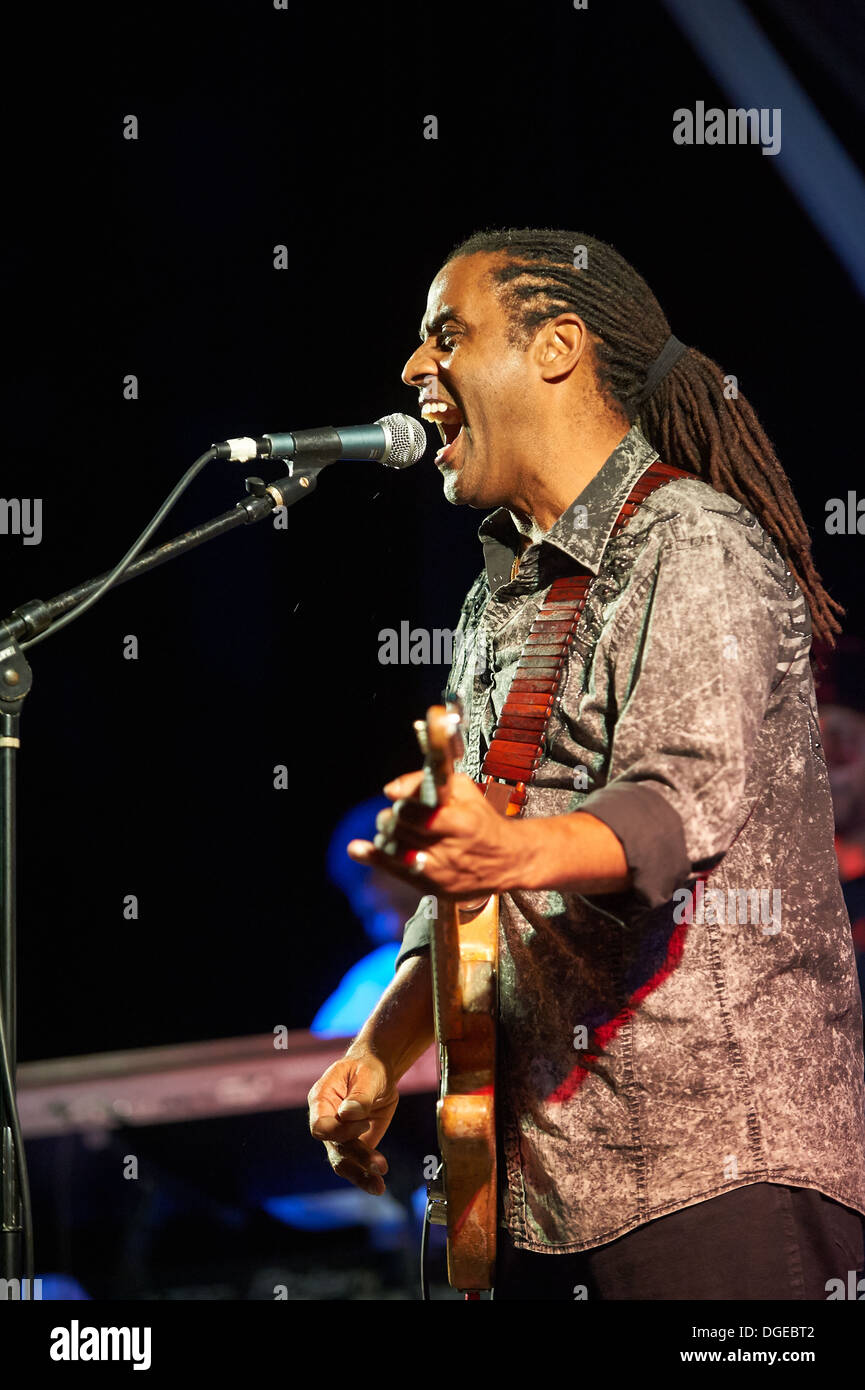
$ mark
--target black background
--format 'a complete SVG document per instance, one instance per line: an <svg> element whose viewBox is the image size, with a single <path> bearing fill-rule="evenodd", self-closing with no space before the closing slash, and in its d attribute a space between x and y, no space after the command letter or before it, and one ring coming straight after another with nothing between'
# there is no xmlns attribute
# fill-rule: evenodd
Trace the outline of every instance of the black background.
<svg viewBox="0 0 865 1390"><path fill-rule="evenodd" d="M3 122L7 234L3 496L43 498L43 543L0 536L0 611L59 591L114 564L191 461L213 441L244 433L361 422L417 405L398 375L414 345L430 279L453 244L480 226L564 226L612 241L649 279L678 337L716 358L758 410L796 489L829 590L848 605L850 629L862 631L861 537L825 535L825 501L863 486L859 438L862 302L847 275L759 147L676 147L671 115L678 106L731 105L658 2L532 5L357 6L222 3L39 9L8 40ZM307 1026L322 999L368 944L322 864L331 828L347 808L417 762L411 722L440 691L444 669L379 664L380 628L454 626L462 596L480 566L479 513L446 504L431 453L402 474L373 464L335 465L279 532L268 523L235 533L119 590L30 653L36 682L25 709L20 767L22 1060ZM807 41L808 5L767 3L750 6L837 135L862 167L861 99L844 73L861 72L862 28L853 6L820 5L824 49ZM252 466L218 463L201 475L158 534L163 540L233 505ZM292 769L292 790L273 789L274 765ZM123 920L123 897L138 894L139 921ZM123 377L138 376L140 399L123 400ZM289 269L273 269L273 247L289 246ZM125 115L138 116L139 140L123 140ZM125 635L138 636L139 660L123 660ZM438 140L423 139L425 115L438 116Z"/></svg>

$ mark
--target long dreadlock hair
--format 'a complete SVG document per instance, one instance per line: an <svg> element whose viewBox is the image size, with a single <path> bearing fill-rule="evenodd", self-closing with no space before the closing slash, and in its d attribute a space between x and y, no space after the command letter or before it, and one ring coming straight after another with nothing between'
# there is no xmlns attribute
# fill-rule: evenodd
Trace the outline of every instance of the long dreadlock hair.
<svg viewBox="0 0 865 1390"><path fill-rule="evenodd" d="M512 324L511 342L525 348L541 323L563 312L577 312L598 341L594 343L600 387L605 398L641 429L662 460L687 470L744 504L770 533L809 603L814 635L832 646L844 608L826 592L812 559L810 537L787 476L752 406L740 393L725 395L726 380L718 364L695 348L687 349L645 402L639 401L649 368L670 335L670 326L655 296L638 272L612 246L582 233L549 229L498 229L478 232L454 248L445 262L477 253L505 253L490 272Z"/></svg>

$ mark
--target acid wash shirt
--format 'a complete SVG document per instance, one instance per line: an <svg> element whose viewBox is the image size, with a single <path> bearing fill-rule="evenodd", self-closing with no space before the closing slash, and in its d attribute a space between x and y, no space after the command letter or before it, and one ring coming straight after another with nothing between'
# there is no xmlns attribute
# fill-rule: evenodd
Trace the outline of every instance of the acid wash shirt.
<svg viewBox="0 0 865 1390"><path fill-rule="evenodd" d="M623 844L634 887L625 893L590 897L559 891L512 891L500 899L498 1114L500 1127L502 1219L518 1248L541 1252L577 1252L612 1240L652 1219L744 1185L765 1181L812 1188L865 1213L865 1137L861 1006L850 931L833 850L833 815L809 661L810 621L807 604L772 540L744 506L694 477L673 481L651 495L619 536L607 543L621 504L656 455L636 425L543 539L527 548L514 582L509 578L519 539L506 508L493 513L480 526L486 565L464 601L450 686L465 704L463 772L476 779L530 626L555 576L587 570L597 576L574 639L523 815L552 816L583 809L607 824ZM429 945L429 911L422 907L406 926L398 963Z"/></svg>

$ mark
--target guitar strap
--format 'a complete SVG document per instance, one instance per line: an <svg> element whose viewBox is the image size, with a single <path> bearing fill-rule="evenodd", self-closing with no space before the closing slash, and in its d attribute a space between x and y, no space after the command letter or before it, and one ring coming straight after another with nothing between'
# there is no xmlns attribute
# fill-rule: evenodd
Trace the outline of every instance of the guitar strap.
<svg viewBox="0 0 865 1390"><path fill-rule="evenodd" d="M567 655L596 575L564 575L553 582L530 630L511 685L485 757L481 773L485 795L497 809L511 815L519 814L526 800L526 790L543 755L545 732L565 666ZM691 473L656 459L642 475L629 494L612 527L610 538L617 536L637 510L641 502L660 486L682 477L694 477Z"/></svg>

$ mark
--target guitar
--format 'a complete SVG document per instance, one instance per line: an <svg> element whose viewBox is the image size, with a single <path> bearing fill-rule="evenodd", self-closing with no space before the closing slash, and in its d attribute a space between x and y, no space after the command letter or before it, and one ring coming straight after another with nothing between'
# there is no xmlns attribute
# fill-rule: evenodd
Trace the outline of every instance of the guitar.
<svg viewBox="0 0 865 1390"><path fill-rule="evenodd" d="M494 1287L497 1222L497 1181L495 1099L499 901L495 893L479 902L459 903L442 895L437 896L431 946L436 1040L439 1052L440 1085L437 1106L437 1128L443 1167L429 1188L429 1220L434 1224L446 1224L448 1277L453 1287L471 1294ZM456 701L429 708L426 719L413 725L424 757L424 774L418 797L430 809L439 805L454 763L464 752L460 731L461 709ZM483 792L502 814L519 814L519 807L508 804L512 788L488 778Z"/></svg>

